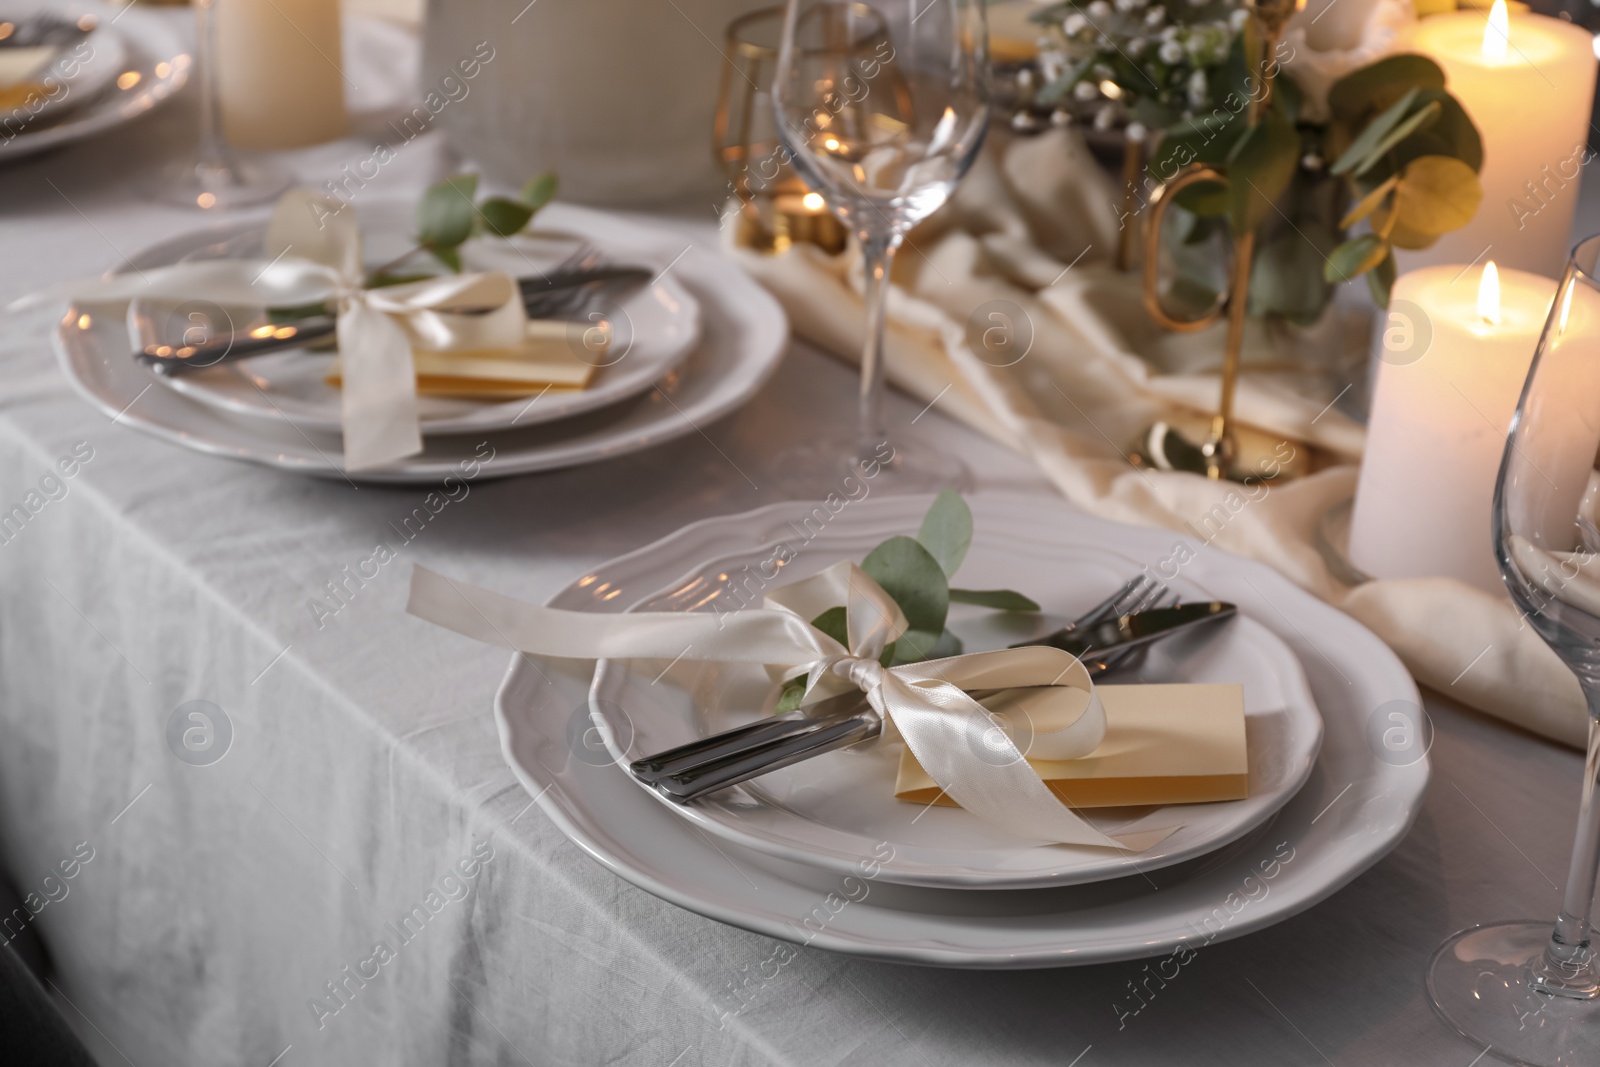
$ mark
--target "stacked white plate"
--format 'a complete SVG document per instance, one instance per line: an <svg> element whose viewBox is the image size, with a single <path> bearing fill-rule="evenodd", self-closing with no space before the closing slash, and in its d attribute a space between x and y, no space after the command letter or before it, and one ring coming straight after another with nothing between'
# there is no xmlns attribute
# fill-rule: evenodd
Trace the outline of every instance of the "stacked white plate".
<svg viewBox="0 0 1600 1067"><path fill-rule="evenodd" d="M463 248L468 269L504 271L519 277L540 277L580 249L592 249L603 263L646 266L657 273L648 283L621 291L600 310L613 335L587 387L504 402L422 397L419 415L426 449L420 454L374 470L344 471L338 390L324 381L334 354L295 348L169 378L138 364L121 308L74 307L56 330L57 349L64 371L82 395L113 418L184 447L302 473L379 482L435 482L469 464L485 478L572 466L637 450L696 430L745 403L775 369L787 342L788 326L779 304L726 258L675 236L589 209L557 204L543 210L530 233L509 239L476 239ZM132 270L207 258L259 258L267 212L247 221L191 232L133 256ZM375 268L415 245L411 203L357 204L366 260Z"/></svg>
<svg viewBox="0 0 1600 1067"><path fill-rule="evenodd" d="M1396 752L1383 730L1421 714L1419 696L1406 670L1374 635L1265 568L1166 533L1090 519L1057 499L981 493L972 499L977 534L960 574L963 586L1019 588L1047 606L1047 618L953 610L950 624L971 651L1011 644L1060 626L1146 567L1185 598L1235 602L1241 617L1221 630L1158 645L1142 668L1107 681L1243 683L1250 757L1250 797L1233 802L1089 813L1103 829L1179 824L1182 828L1153 850L1136 856L1011 840L958 808L908 804L892 798L898 746L880 741L815 758L685 806L675 806L631 779L625 762L751 718L768 684L760 673L709 665L603 661L591 672L572 663L514 658L496 701L504 754L526 788L572 840L628 881L688 909L763 934L873 958L962 967L1047 967L1160 955L1257 930L1317 903L1379 859L1403 837L1418 811L1429 774L1425 751ZM762 567L782 541L795 553L781 580L800 579L844 558L858 560L885 537L916 531L928 499L894 496L847 503L837 514L820 505L788 504L699 523L591 571L550 603L582 611L733 609L760 593Z"/></svg>

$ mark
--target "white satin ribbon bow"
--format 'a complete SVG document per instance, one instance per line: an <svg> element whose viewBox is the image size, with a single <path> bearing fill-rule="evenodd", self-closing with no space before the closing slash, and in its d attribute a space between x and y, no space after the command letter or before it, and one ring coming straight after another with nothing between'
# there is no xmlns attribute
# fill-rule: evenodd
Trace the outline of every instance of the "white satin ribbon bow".
<svg viewBox="0 0 1600 1067"><path fill-rule="evenodd" d="M265 233L264 260L206 260L65 283L27 296L12 306L27 306L61 298L78 302L122 302L138 298L205 302L236 308L286 307L325 302L335 303L342 378L341 416L346 471L365 470L422 452L412 349L453 350L519 347L525 339L526 317L515 280L502 273L448 275L405 285L366 290L360 235L353 212L306 190L291 190L280 200ZM467 315L452 309L473 309Z"/></svg>
<svg viewBox="0 0 1600 1067"><path fill-rule="evenodd" d="M808 677L807 704L857 688L907 745L927 772L960 807L1015 836L1034 841L1142 851L1169 835L1176 827L1115 837L1104 834L1059 801L1029 765L1010 735L1015 723L1000 728L970 692L1044 686L1043 714L1035 714L1029 753L1037 758L1059 760L1086 757L1098 747L1106 730L1105 713L1084 665L1065 651L1039 646L978 653L885 668L878 658L908 627L900 608L873 579L847 561L811 578L773 592L764 606L723 614L660 612L605 615L540 607L450 579L417 565L413 571L407 612L486 643L533 654L582 659L615 658L683 659L765 664L781 679ZM811 626L806 620L842 602L846 607L848 648Z"/></svg>

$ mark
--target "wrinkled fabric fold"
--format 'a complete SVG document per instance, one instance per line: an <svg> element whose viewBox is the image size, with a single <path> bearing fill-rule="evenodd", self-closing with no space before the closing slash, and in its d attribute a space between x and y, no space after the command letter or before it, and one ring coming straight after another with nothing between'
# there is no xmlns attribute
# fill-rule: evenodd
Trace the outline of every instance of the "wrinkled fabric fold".
<svg viewBox="0 0 1600 1067"><path fill-rule="evenodd" d="M413 570L407 612L480 641L526 653L573 658L642 658L763 664L783 680L806 677L806 704L857 688L947 794L966 810L1015 837L1039 842L1142 851L1169 835L1176 827L1119 837L1104 834L1060 802L1029 765L1011 736L1012 725L994 717L970 695L974 692L1025 687L1060 690L1062 713L1031 727L1029 751L1040 758L1071 759L1087 756L1098 747L1106 731L1105 713L1085 667L1067 652L1042 646L977 653L885 668L879 660L908 627L900 608L874 580L853 564L845 561L812 578L777 590L762 607L723 613L644 612L606 615L541 607L445 577L418 565ZM839 604L846 603L848 648L810 625L791 605Z"/></svg>

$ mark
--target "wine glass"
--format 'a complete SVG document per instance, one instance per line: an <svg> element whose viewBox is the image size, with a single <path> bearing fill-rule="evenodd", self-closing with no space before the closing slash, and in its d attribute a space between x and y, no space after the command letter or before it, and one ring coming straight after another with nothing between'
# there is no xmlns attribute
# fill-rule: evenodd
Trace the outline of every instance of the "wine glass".
<svg viewBox="0 0 1600 1067"><path fill-rule="evenodd" d="M1575 845L1556 922L1529 920L1472 927L1448 938L1432 959L1426 981L1433 1004L1446 1021L1494 1055L1518 1063L1550 1067L1600 1064L1600 980L1590 923L1600 855L1600 810L1594 794L1600 763L1600 513L1600 324L1600 236L1578 244L1560 283L1512 423L1496 487L1493 520L1495 550L1505 582L1528 622L1579 678L1591 717Z"/></svg>
<svg viewBox="0 0 1600 1067"><path fill-rule="evenodd" d="M795 169L860 243L866 280L866 335L862 356L856 433L849 440L820 440L780 459L791 469L834 478L865 465L896 491L918 491L964 482L962 465L925 447L912 451L892 447L885 429L882 411L884 342L891 264L908 230L947 201L977 155L988 125L991 99L984 0L788 0L772 93L779 139Z"/></svg>
<svg viewBox="0 0 1600 1067"><path fill-rule="evenodd" d="M161 201L212 211L227 211L273 201L292 184L292 176L277 164L262 160L241 160L233 151L223 135L218 96L217 48L215 7L219 0L194 0L197 41L196 54L199 100L199 143L197 155L165 168L149 192Z"/></svg>

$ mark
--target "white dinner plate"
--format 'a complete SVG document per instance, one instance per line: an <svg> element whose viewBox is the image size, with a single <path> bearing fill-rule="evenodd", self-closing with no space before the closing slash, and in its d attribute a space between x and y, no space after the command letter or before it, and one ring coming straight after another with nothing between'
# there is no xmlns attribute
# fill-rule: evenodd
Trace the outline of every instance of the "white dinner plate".
<svg viewBox="0 0 1600 1067"><path fill-rule="evenodd" d="M34 122L0 144L0 165L100 134L140 116L167 100L187 83L191 68L190 45L169 12L91 2L18 5L19 10L47 10L68 16L92 15L99 21L96 30L84 41L92 51L58 106L41 111Z"/></svg>
<svg viewBox="0 0 1600 1067"><path fill-rule="evenodd" d="M1202 633L1158 644L1140 669L1117 674L1111 682L1238 682L1244 689L1250 770L1249 797L1243 800L1159 807L1091 809L1079 812L1104 832L1115 834L1179 827L1158 845L1134 856L1084 846L1047 845L1010 837L960 808L906 803L892 796L902 745L882 741L826 754L682 805L647 791L711 834L772 855L847 875L882 841L894 849L876 878L915 885L1000 889L1076 884L1154 870L1215 850L1261 826L1298 791L1310 774L1322 737L1322 723L1299 662L1282 640L1253 618L1244 616ZM1116 589L1137 567L1128 557L1096 546L1039 539L1027 528L980 526L959 574L961 584L975 588L1012 588L1059 610L1043 618L953 604L949 624L969 651L1003 648L1059 627ZM600 661L591 695L629 762L753 720L771 703L775 687L760 666L694 662ZM771 549L756 547L706 561L634 607L639 611L736 610L724 573L751 581ZM808 550L783 570L784 583L809 577L845 555L858 561L878 543L873 537L840 535L830 539L828 555ZM1168 584L1187 601L1219 599L1213 592L1181 575ZM732 587L750 603L752 590Z"/></svg>
<svg viewBox="0 0 1600 1067"><path fill-rule="evenodd" d="M606 244L629 245L654 260L677 257L670 274L701 306L701 338L686 362L642 394L603 409L548 424L495 433L438 435L427 438L423 453L380 468L345 475L341 436L258 419L240 419L155 385L150 372L133 360L122 307L112 305L75 308L62 318L53 338L62 369L82 397L119 422L186 448L299 473L385 483L430 483L460 472L467 463L487 478L575 466L643 449L694 431L738 408L756 392L775 369L788 345L788 322L776 301L727 257L674 235L591 209L555 203L540 215L544 228L583 232ZM259 219L178 236L132 257L133 268L171 264L194 251L260 228Z"/></svg>
<svg viewBox="0 0 1600 1067"><path fill-rule="evenodd" d="M864 854L854 875L783 859L714 837L645 793L609 755L588 745L590 667L579 662L514 657L495 701L503 752L518 778L558 827L602 864L651 893L706 916L777 938L871 958L933 965L990 968L1052 967L1147 957L1239 936L1295 915L1336 891L1396 846L1416 818L1430 773L1425 753L1406 755L1387 748L1384 734L1402 715L1421 715L1419 694L1400 661L1371 632L1259 564L1204 547L1169 531L1124 526L1092 518L1053 497L980 493L972 498L978 539L1003 529L1040 544L1100 548L1175 581L1174 574L1239 605L1242 614L1278 634L1300 659L1326 727L1322 747L1306 785L1264 827L1215 852L1157 871L1082 885L986 892L893 884L875 876L888 844ZM852 502L826 521L804 525L810 505L785 504L690 525L663 540L593 569L551 600L553 607L615 613L680 577L695 575L704 561L787 539L805 541L801 553L830 561L855 555L854 547L917 527L928 499L888 497Z"/></svg>
<svg viewBox="0 0 1600 1067"><path fill-rule="evenodd" d="M93 20L93 28L87 36L71 45L57 48L49 61L22 80L44 85L47 91L13 109L0 109L0 128L14 128L2 120L8 119L22 130L25 123L38 122L42 127L73 109L90 103L126 71L127 47L120 31L102 21L101 12L73 6L48 10L53 17L66 18ZM0 4L0 20L21 24L38 11Z"/></svg>
<svg viewBox="0 0 1600 1067"><path fill-rule="evenodd" d="M601 313L613 329L613 343L594 362L596 369L589 385L580 391L560 390L503 402L432 396L418 397L419 424L423 434L477 434L540 424L607 407L642 393L674 371L692 352L700 334L699 302L669 273L605 299ZM177 376L150 374L154 380L201 403L243 416L293 424L310 431L341 432L341 391L324 381L336 355L297 348ZM467 269L506 272L515 277L537 277L553 267L587 242L607 261L665 269L674 253L637 239L598 239L579 223L554 230L542 213L535 232L508 240L474 239L462 249ZM392 202L356 208L369 268L388 263L415 245L414 207ZM197 250L186 258L261 258L262 226L215 246ZM418 267L427 267L424 256L416 256Z"/></svg>

